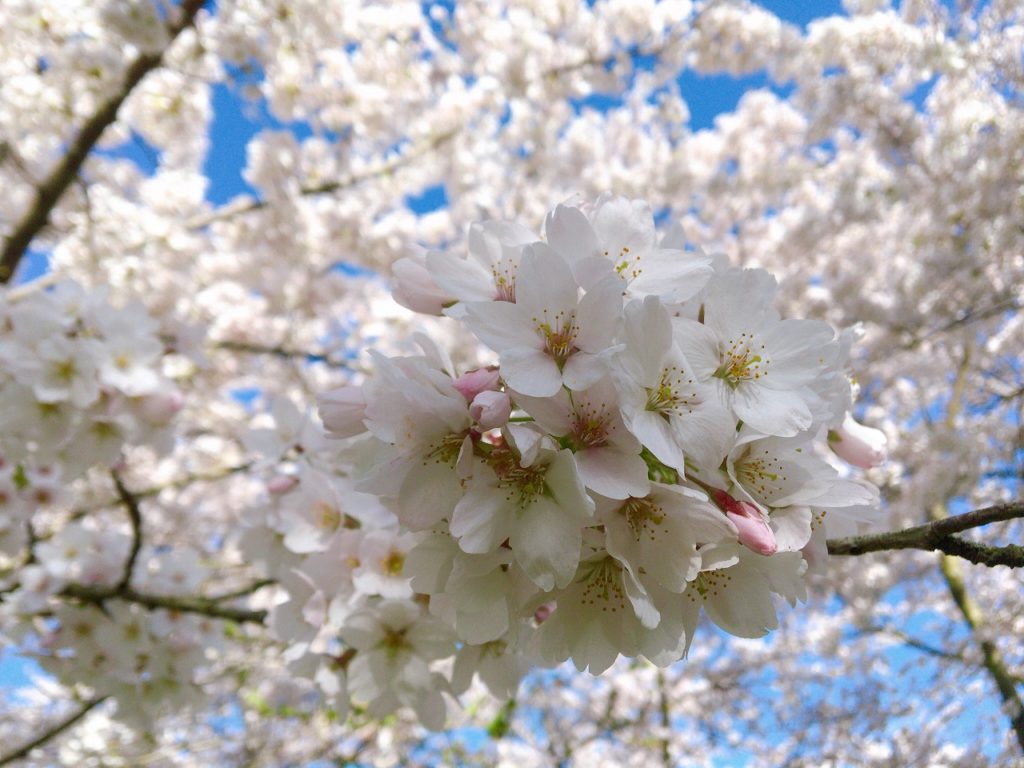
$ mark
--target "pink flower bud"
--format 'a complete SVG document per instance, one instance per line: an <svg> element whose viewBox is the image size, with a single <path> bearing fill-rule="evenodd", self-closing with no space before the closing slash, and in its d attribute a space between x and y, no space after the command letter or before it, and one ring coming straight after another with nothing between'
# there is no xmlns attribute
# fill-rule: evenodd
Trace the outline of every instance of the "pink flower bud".
<svg viewBox="0 0 1024 768"><path fill-rule="evenodd" d="M503 392L488 390L479 393L473 400L470 406L470 416L485 429L492 429L504 426L507 422L511 412L511 403L509 395Z"/></svg>
<svg viewBox="0 0 1024 768"><path fill-rule="evenodd" d="M774 533L760 510L754 505L748 502L737 500L726 492L721 490L715 490L712 495L715 502L725 513L727 517L736 526L740 543L755 552L762 555L771 555L777 552L777 544Z"/></svg>
<svg viewBox="0 0 1024 768"><path fill-rule="evenodd" d="M539 625L545 621L554 613L555 607L554 603L545 603L538 607L535 612L534 617L535 622Z"/></svg>
<svg viewBox="0 0 1024 768"><path fill-rule="evenodd" d="M266 487L269 493L276 495L282 495L286 493L296 486L299 482L298 478L292 475L277 475L269 480Z"/></svg>
<svg viewBox="0 0 1024 768"><path fill-rule="evenodd" d="M829 433L828 440L830 448L842 459L853 466L866 469L880 466L886 459L887 453L886 448L887 440L885 434L877 429L862 425L847 415L841 427Z"/></svg>
<svg viewBox="0 0 1024 768"><path fill-rule="evenodd" d="M468 371L453 381L455 387L465 398L468 402L472 402L477 395L484 391L497 389L499 380L499 372L497 367L492 366Z"/></svg>
<svg viewBox="0 0 1024 768"><path fill-rule="evenodd" d="M426 267L425 254L417 254L399 259L392 266L393 289L392 296L401 305L416 312L433 315L441 315L445 306L453 302L453 298L446 295L436 283Z"/></svg>
<svg viewBox="0 0 1024 768"><path fill-rule="evenodd" d="M350 437L367 431L363 422L367 405L361 386L347 385L319 395L317 399L319 415L327 430L337 437Z"/></svg>
<svg viewBox="0 0 1024 768"><path fill-rule="evenodd" d="M140 401L139 410L142 417L149 423L162 426L168 424L173 417L184 407L184 396L176 387L168 386L144 396Z"/></svg>

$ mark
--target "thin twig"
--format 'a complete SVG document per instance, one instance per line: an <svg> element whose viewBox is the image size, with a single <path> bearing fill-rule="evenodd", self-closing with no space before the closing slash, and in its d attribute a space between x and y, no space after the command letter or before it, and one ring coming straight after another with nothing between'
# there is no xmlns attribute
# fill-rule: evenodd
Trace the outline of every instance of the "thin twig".
<svg viewBox="0 0 1024 768"><path fill-rule="evenodd" d="M333 193L354 187L363 182L373 179L390 175L412 161L428 154L450 141L459 133L459 129L451 129L435 136L410 151L362 172L352 174L341 179L302 187L298 194L303 197L316 196ZM210 213L195 218L187 223L187 228L194 231L204 229L212 223L261 210L268 206L268 201L261 199L251 199L233 204L229 204Z"/></svg>
<svg viewBox="0 0 1024 768"><path fill-rule="evenodd" d="M239 465L235 465L215 472L201 473L190 473L164 483L151 486L131 493L138 500L158 495L165 490L183 488L198 482L214 482L248 470L253 466L253 462L246 462ZM110 507L118 503L120 498L99 503L88 507L81 507L74 510L71 515L71 519L78 519L93 512Z"/></svg>
<svg viewBox="0 0 1024 768"><path fill-rule="evenodd" d="M958 661L962 663L968 663L961 652L948 651L939 647L929 644L897 628L881 626L873 626L865 629L865 633L874 633L888 635L901 641L904 645L927 654L941 658Z"/></svg>
<svg viewBox="0 0 1024 768"><path fill-rule="evenodd" d="M120 590L128 587L130 583L138 556L141 549L143 536L142 527L142 516L138 498L127 489L116 470L111 470L111 475L120 500L127 511L131 525L132 534L131 539L131 546L121 579L115 588Z"/></svg>
<svg viewBox="0 0 1024 768"><path fill-rule="evenodd" d="M42 746L76 724L91 711L105 700L106 695L88 700L74 712L49 728L31 741L9 753L0 756L0 766L4 766L26 757L35 749Z"/></svg>
<svg viewBox="0 0 1024 768"><path fill-rule="evenodd" d="M355 371L357 370L350 361L325 353L310 352L278 345L263 345L245 342L224 340L213 344L214 348L235 352L258 355L264 355L286 359L299 359L308 362L319 362L331 367Z"/></svg>

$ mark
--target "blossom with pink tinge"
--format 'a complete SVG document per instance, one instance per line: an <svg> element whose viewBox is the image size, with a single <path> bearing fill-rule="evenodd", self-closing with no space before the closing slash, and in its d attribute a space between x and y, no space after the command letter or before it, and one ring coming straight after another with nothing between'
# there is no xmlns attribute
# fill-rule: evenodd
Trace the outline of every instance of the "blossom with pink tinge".
<svg viewBox="0 0 1024 768"><path fill-rule="evenodd" d="M166 425L184 406L184 396L180 390L172 386L168 386L146 395L140 399L140 413L145 420L154 425Z"/></svg>
<svg viewBox="0 0 1024 768"><path fill-rule="evenodd" d="M725 513L728 519L737 527L739 542L756 553L763 555L771 555L776 553L777 547L775 536L765 517L756 506L748 502L737 500L724 491L717 490L712 494L715 502Z"/></svg>
<svg viewBox="0 0 1024 768"><path fill-rule="evenodd" d="M468 402L472 402L477 395L488 390L496 390L499 385L500 373L495 365L469 371L456 378L453 383L455 387L465 398Z"/></svg>
<svg viewBox="0 0 1024 768"><path fill-rule="evenodd" d="M863 469L868 469L880 466L887 458L887 439L884 433L880 430L860 424L848 414L843 423L838 429L829 432L829 446L838 456L851 465Z"/></svg>
<svg viewBox="0 0 1024 768"><path fill-rule="evenodd" d="M299 481L297 477L293 475L277 475L269 480L266 487L268 492L274 495L283 495L295 487Z"/></svg>
<svg viewBox="0 0 1024 768"><path fill-rule="evenodd" d="M490 390L486 390L476 395L470 406L470 415L480 426L486 429L500 428L506 424L511 413L511 402L508 393Z"/></svg>

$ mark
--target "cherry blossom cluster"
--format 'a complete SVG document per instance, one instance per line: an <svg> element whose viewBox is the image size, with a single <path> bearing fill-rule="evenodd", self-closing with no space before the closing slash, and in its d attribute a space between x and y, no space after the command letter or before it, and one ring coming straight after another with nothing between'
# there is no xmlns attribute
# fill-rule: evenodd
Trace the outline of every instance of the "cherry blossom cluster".
<svg viewBox="0 0 1024 768"><path fill-rule="evenodd" d="M0 295L0 396L5 406L0 412L0 565L23 549L28 541L25 525L34 510L68 497L64 486L93 465L116 463L125 444L145 444L163 452L173 444L170 422L183 405L183 394L160 370L164 347L158 334L160 324L137 302L118 308L109 303L105 289L89 291L69 280L46 289L14 290Z"/></svg>
<svg viewBox="0 0 1024 768"><path fill-rule="evenodd" d="M117 590L126 588L166 598L191 597L209 573L193 548L148 548L131 556L132 536L85 521L69 523L48 539L36 543L33 549L35 561L19 569L19 579L0 608L0 622L46 613L47 622L12 624L42 668L69 686L83 688L96 696L112 696L118 703L119 719L146 728L157 716L203 701L200 671L224 643L222 623L205 616L157 607L154 611L120 598ZM69 587L78 604L59 600Z"/></svg>
<svg viewBox="0 0 1024 768"><path fill-rule="evenodd" d="M660 240L648 204L606 194L590 205L559 204L546 218L543 238L515 222L488 222L471 227L467 253L429 252L397 263L395 296L418 311L447 315L463 325L493 353L493 364L458 374L447 355L424 336L421 355L389 358L371 351L374 375L321 396L319 412L330 435L347 441L339 459L342 478L312 469L270 480L268 488L283 504L266 522L290 557L286 601L279 607L295 661L309 659L306 671L339 695L344 689L375 716L410 705L427 725L441 724L440 691L462 692L476 673L495 696L508 697L528 667L571 659L578 668L601 674L621 655L668 664L686 655L702 612L734 636L760 637L778 625L773 594L793 604L806 598L805 570L824 555L825 528L870 519L878 499L873 486L844 476L823 456L826 434L861 466L882 458L846 421L852 390L845 368L851 338L818 321L781 318L773 307L776 283L766 271L736 269L683 244L677 230ZM447 678L431 662L455 655Z"/></svg>
<svg viewBox="0 0 1024 768"><path fill-rule="evenodd" d="M223 643L223 624L203 615L162 608L153 610L113 597L100 605L56 603L49 622L37 628L34 644L39 646L35 656L42 668L70 686L84 686L95 695L109 695L117 700L120 720L142 727L151 727L157 717L203 702L202 671ZM40 563L23 568L23 584L4 608L12 612L38 613L46 604L46 598L71 583L93 587L114 587L120 581L129 549L129 537L73 523L61 529L53 539L36 547ZM209 574L194 550L179 548L167 551L148 550L139 554L131 586L145 593L171 597L192 595Z"/></svg>
<svg viewBox="0 0 1024 768"><path fill-rule="evenodd" d="M45 290L35 290L23 295L0 295L0 393L6 406L0 415L0 448L9 460L43 465L60 463L67 482L93 464L114 463L125 442L167 447L169 421L183 406L183 394L160 372L164 346L158 333L160 326L137 301L118 308L109 303L105 289L87 290L68 280Z"/></svg>

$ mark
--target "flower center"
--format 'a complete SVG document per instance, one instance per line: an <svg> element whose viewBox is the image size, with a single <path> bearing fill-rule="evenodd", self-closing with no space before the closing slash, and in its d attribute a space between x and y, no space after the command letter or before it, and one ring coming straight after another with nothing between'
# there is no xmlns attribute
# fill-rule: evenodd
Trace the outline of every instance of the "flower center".
<svg viewBox="0 0 1024 768"><path fill-rule="evenodd" d="M647 389L648 395L646 405L646 410L657 412L665 416L692 413L694 406L699 405L700 401L696 391L687 391L687 387L693 386L694 380L677 366L671 366L663 369L658 386L652 389Z"/></svg>
<svg viewBox="0 0 1024 768"><path fill-rule="evenodd" d="M560 369L572 353L576 351L575 341L578 331L575 321L575 312L567 314L559 311L552 322L545 321L541 322L537 318L533 319L538 332L543 336L545 344L545 351L553 358Z"/></svg>
<svg viewBox="0 0 1024 768"><path fill-rule="evenodd" d="M382 568L385 574L394 577L398 577L402 575L405 559L405 554L398 550L392 549L381 562Z"/></svg>
<svg viewBox="0 0 1024 768"><path fill-rule="evenodd" d="M618 613L626 608L626 598L622 584L621 567L612 557L606 557L593 565L593 569L585 576L586 584L580 597L582 605L594 606L600 604L602 612Z"/></svg>
<svg viewBox="0 0 1024 768"><path fill-rule="evenodd" d="M765 344L757 345L756 341L752 334L743 332L737 340L730 339L723 346L721 352L721 364L713 375L725 381L731 388L735 388L743 381L757 380L768 375L768 367L771 359L762 356L765 350Z"/></svg>
<svg viewBox="0 0 1024 768"><path fill-rule="evenodd" d="M699 573L697 577L692 583L701 598L706 599L708 596L715 597L724 589L732 578L728 573L721 571L704 571Z"/></svg>
<svg viewBox="0 0 1024 768"><path fill-rule="evenodd" d="M545 480L547 467L521 467L518 461L511 451L503 450L492 453L492 466L499 479L498 487L505 491L505 500L516 505L520 510L525 509L539 496L545 495L548 491Z"/></svg>
<svg viewBox="0 0 1024 768"><path fill-rule="evenodd" d="M619 510L620 514L624 515L636 541L639 542L644 534L652 541L656 540L659 526L665 521L665 511L650 498L630 498ZM662 529L662 533L668 533L667 529Z"/></svg>
<svg viewBox="0 0 1024 768"><path fill-rule="evenodd" d="M61 360L55 364L53 370L55 378L63 382L69 383L77 376L77 368L74 360Z"/></svg>
<svg viewBox="0 0 1024 768"><path fill-rule="evenodd" d="M582 413L577 413L575 417L573 434L579 447L596 447L606 444L608 436L608 414L601 415Z"/></svg>
<svg viewBox="0 0 1024 768"><path fill-rule="evenodd" d="M783 465L779 459L765 453L759 456L746 456L736 465L737 473L747 486L758 492L763 497L778 487L780 479L784 482L788 479L783 473Z"/></svg>
<svg viewBox="0 0 1024 768"><path fill-rule="evenodd" d="M380 644L385 650L389 656L393 658L405 649L411 649L411 645L406 638L406 632L404 628L400 630L389 627L384 627L384 635Z"/></svg>
<svg viewBox="0 0 1024 768"><path fill-rule="evenodd" d="M318 502L314 508L314 518L318 527L328 531L336 530L341 525L341 512L335 507L325 502Z"/></svg>
<svg viewBox="0 0 1024 768"><path fill-rule="evenodd" d="M492 266L492 273L496 289L495 300L515 303L516 299L516 271L513 265L505 260Z"/></svg>
<svg viewBox="0 0 1024 768"><path fill-rule="evenodd" d="M617 259L612 260L616 262L614 268L616 273L627 283L631 280L637 278L643 271L640 265L641 259L640 255L633 256L630 251L629 247L623 245ZM609 258L610 253L605 250L604 255Z"/></svg>
<svg viewBox="0 0 1024 768"><path fill-rule="evenodd" d="M465 435L457 433L450 433L431 445L423 458L422 465L426 466L431 463L439 465L454 466L462 449Z"/></svg>

